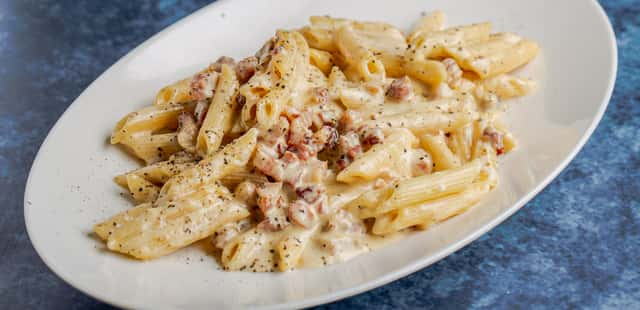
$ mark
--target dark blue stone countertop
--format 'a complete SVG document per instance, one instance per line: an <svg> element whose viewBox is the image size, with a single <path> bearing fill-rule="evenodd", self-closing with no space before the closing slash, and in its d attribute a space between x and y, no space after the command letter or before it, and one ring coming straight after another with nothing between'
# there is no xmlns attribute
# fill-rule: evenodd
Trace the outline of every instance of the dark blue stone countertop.
<svg viewBox="0 0 640 310"><path fill-rule="evenodd" d="M447 258L410 276L374 290L321 307L332 308L577 308L640 309L640 89L640 0L614 1L601 1L614 25L619 47L619 71L613 98L601 123L584 148L558 178L520 211L488 234ZM129 0L107 1L3 0L0 4L0 309L107 309L112 308L85 295L63 282L46 267L34 251L25 232L22 200L27 174L39 146L58 117L83 89L119 58L155 33L206 4L205 0L133 1Z"/></svg>

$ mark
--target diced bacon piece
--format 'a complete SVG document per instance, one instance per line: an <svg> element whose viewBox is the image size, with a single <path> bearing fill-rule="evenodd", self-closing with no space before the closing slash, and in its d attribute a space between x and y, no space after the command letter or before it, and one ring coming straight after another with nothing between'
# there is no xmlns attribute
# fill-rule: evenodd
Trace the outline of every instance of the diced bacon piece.
<svg viewBox="0 0 640 310"><path fill-rule="evenodd" d="M312 100L314 103L323 104L329 101L329 90L325 87L316 87L312 89L311 88Z"/></svg>
<svg viewBox="0 0 640 310"><path fill-rule="evenodd" d="M364 127L364 126L358 129L363 147L367 149L376 144L384 142L384 134L379 127Z"/></svg>
<svg viewBox="0 0 640 310"><path fill-rule="evenodd" d="M277 182L275 183L266 183L262 184L256 188L257 204L260 209L266 217L273 208L282 208L285 202L282 190L282 183Z"/></svg>
<svg viewBox="0 0 640 310"><path fill-rule="evenodd" d="M483 132L483 138L484 140L489 142L496 151L497 155L500 155L504 153L504 151L503 134L496 130L492 127L487 127Z"/></svg>
<svg viewBox="0 0 640 310"><path fill-rule="evenodd" d="M271 57L271 53L272 53L275 42L275 38L270 38L270 39L266 41L264 45L255 54L255 56L258 60L258 65L264 67L270 61Z"/></svg>
<svg viewBox="0 0 640 310"><path fill-rule="evenodd" d="M340 124L339 124L343 131L350 131L355 129L354 125L361 122L363 120L362 119L358 113L352 110L347 110L342 116L340 120Z"/></svg>
<svg viewBox="0 0 640 310"><path fill-rule="evenodd" d="M197 101L203 100L212 97L214 93L218 78L218 72L207 72L205 73L199 73L195 75L192 79L190 83L190 93L192 98Z"/></svg>
<svg viewBox="0 0 640 310"><path fill-rule="evenodd" d="M266 175L269 176L278 181L282 180L283 175L284 173L283 168L278 159L279 156L274 149L263 143L258 143L256 149L256 153L254 157L253 163L256 169Z"/></svg>
<svg viewBox="0 0 640 310"><path fill-rule="evenodd" d="M208 111L209 105L208 101L202 100L197 103L194 111L194 115L197 126L201 126L205 118Z"/></svg>
<svg viewBox="0 0 640 310"><path fill-rule="evenodd" d="M386 92L386 96L394 100L398 101L403 100L407 98L411 95L412 89L410 79L406 76L396 79L392 82Z"/></svg>
<svg viewBox="0 0 640 310"><path fill-rule="evenodd" d="M234 195L236 199L244 203L248 206L253 206L257 205L257 188L256 184L250 181L245 181L239 184L238 184L234 192Z"/></svg>
<svg viewBox="0 0 640 310"><path fill-rule="evenodd" d="M308 203L312 204L318 202L325 193L325 189L320 185L312 184L314 185L309 185L298 187L295 191L297 196L302 199Z"/></svg>
<svg viewBox="0 0 640 310"><path fill-rule="evenodd" d="M430 154L421 149L413 150L412 168L413 176L419 176L429 174L432 172L434 163Z"/></svg>
<svg viewBox="0 0 640 310"><path fill-rule="evenodd" d="M182 148L191 153L195 153L195 143L196 137L198 133L198 128L194 117L191 113L183 112L178 116L178 122L177 137L178 143Z"/></svg>
<svg viewBox="0 0 640 310"><path fill-rule="evenodd" d="M311 124L311 119L307 113L302 113L291 121L288 142L289 145L295 147L304 144L308 143L310 138L312 134L309 128Z"/></svg>
<svg viewBox="0 0 640 310"><path fill-rule="evenodd" d="M358 156L362 151L362 147L359 139L359 135L354 131L350 131L340 136L339 141L339 145L341 153L347 155L351 160Z"/></svg>
<svg viewBox="0 0 640 310"><path fill-rule="evenodd" d="M214 63L210 65L210 68L217 72L221 72L222 66L224 64L228 65L232 67L235 66L235 61L232 57L224 56L220 56Z"/></svg>
<svg viewBox="0 0 640 310"><path fill-rule="evenodd" d="M240 84L244 84L255 74L258 63L258 59L254 56L250 56L238 62L235 68L236 74Z"/></svg>
<svg viewBox="0 0 640 310"><path fill-rule="evenodd" d="M316 211L313 205L310 204L301 199L299 199L289 205L288 212L287 214L292 223L298 226L305 228L310 228L313 224L317 218Z"/></svg>

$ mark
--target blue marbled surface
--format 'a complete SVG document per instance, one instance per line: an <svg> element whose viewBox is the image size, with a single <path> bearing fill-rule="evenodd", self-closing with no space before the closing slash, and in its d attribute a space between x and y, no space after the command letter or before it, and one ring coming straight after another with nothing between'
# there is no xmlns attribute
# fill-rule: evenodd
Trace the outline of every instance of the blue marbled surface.
<svg viewBox="0 0 640 310"><path fill-rule="evenodd" d="M640 89L640 1L611 1L601 1L613 23L618 39L620 65L615 93L603 120L585 147L559 177L519 212L492 231L458 252L424 270L380 288L321 307L334 309L343 308L587 308L640 309ZM81 293L63 282L47 269L30 245L23 223L22 197L29 168L39 146L58 117L83 89L111 64L154 33L206 4L204 0L166 1L53 1L2 0L0 8L0 309L59 309L112 308Z"/></svg>

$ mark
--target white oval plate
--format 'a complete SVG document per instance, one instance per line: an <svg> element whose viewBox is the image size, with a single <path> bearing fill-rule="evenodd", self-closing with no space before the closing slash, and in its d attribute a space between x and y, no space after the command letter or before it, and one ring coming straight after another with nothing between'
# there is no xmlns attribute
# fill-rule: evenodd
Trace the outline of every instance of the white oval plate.
<svg viewBox="0 0 640 310"><path fill-rule="evenodd" d="M556 176L578 152L601 118L611 94L616 74L617 54L614 34L604 13L595 1L520 1L508 0L464 1L432 0L382 1L307 0L265 1L236 0L217 2L200 10L150 39L113 65L79 96L55 125L44 142L32 167L25 194L25 219L29 235L36 250L49 267L71 285L96 298L121 307L150 309L183 308L198 309L240 307L305 307L339 299L382 285L436 262L482 235L519 209ZM533 95L511 104L510 117L514 134L520 140L519 149L501 160L501 180L498 189L480 204L466 213L432 229L345 263L321 269L302 270L283 274L260 274L220 271L204 247L196 246L154 261L140 262L105 251L102 243L90 236L93 224L129 207L129 202L119 195L120 190L112 181L113 176L134 167L135 163L119 149L107 144L107 138L116 122L126 113L149 103L159 88L204 66L221 55L241 56L251 54L278 28L294 28L306 24L308 16L330 14L334 16L389 22L406 29L425 11L441 9L447 13L450 25L492 20L497 30L517 32L540 43L543 52L522 73L540 81L539 90Z"/></svg>

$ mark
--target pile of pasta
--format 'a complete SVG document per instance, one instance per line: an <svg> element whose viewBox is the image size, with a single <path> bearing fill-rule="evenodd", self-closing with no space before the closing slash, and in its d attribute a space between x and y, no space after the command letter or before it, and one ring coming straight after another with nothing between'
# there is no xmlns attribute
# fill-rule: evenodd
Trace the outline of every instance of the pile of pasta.
<svg viewBox="0 0 640 310"><path fill-rule="evenodd" d="M129 191L136 206L94 226L94 231L111 250L140 259L157 258L204 239L212 241L224 270L284 271L303 266L325 265L350 259L373 248L382 240L397 233L426 228L466 211L497 185L497 156L512 151L516 142L500 119L504 100L524 95L535 89L535 83L511 73L533 59L538 51L538 44L512 33L492 33L490 22L446 28L442 11L424 15L408 35L388 24L318 16L310 17L310 25L296 30L279 30L256 54L239 61L223 56L200 72L161 89L152 105L128 114L118 122L111 136L111 144L118 144L145 163L144 167L116 176L115 182Z"/></svg>

